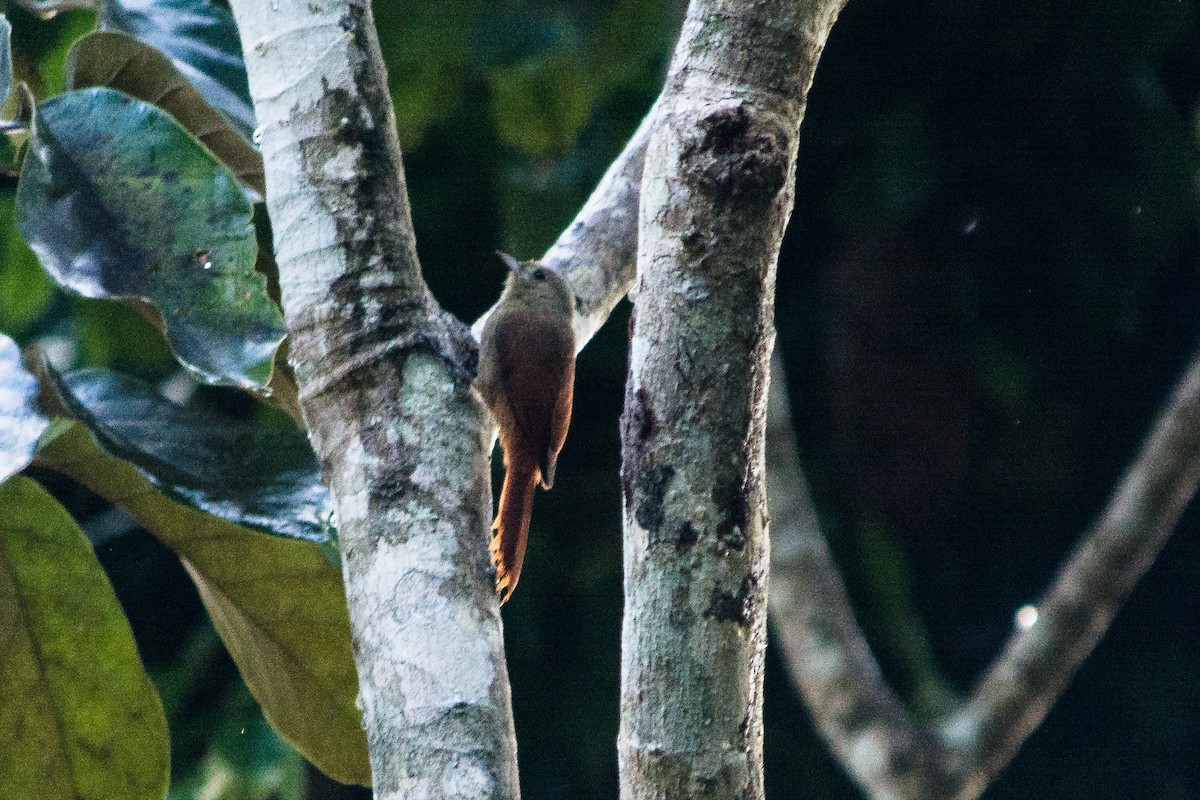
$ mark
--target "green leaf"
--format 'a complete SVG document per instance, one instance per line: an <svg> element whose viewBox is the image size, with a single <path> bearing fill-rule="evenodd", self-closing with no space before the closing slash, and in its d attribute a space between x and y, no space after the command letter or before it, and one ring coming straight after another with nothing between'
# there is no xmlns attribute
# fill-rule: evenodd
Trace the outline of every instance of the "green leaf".
<svg viewBox="0 0 1200 800"><path fill-rule="evenodd" d="M47 369L69 414L84 423L107 451L134 464L147 479L169 496L195 508L245 526L281 536L319 542L331 540L332 503L327 489L321 483L318 462L305 434L295 427L269 428L244 420L230 418L205 409L177 406L137 379L100 369L82 369L61 377Z"/></svg>
<svg viewBox="0 0 1200 800"><path fill-rule="evenodd" d="M4 103L11 92L13 73L11 42L12 27L5 15L0 14L0 104Z"/></svg>
<svg viewBox="0 0 1200 800"><path fill-rule="evenodd" d="M154 326L153 320L131 305L72 296L66 299L64 313L70 323L62 327L62 334L72 345L73 353L69 351L63 355L72 366L85 367L104 367L151 380L159 380L174 371L176 362L160 330ZM39 265L39 272L46 274Z"/></svg>
<svg viewBox="0 0 1200 800"><path fill-rule="evenodd" d="M21 335L45 312L56 291L53 283L19 234L15 224L15 191L0 192L0 329L14 335Z"/></svg>
<svg viewBox="0 0 1200 800"><path fill-rule="evenodd" d="M173 62L157 49L122 33L97 31L75 43L67 58L66 79L69 90L101 85L113 88L163 109L206 146L246 184L265 198L265 189L262 160L257 151L203 96L180 72Z"/></svg>
<svg viewBox="0 0 1200 800"><path fill-rule="evenodd" d="M114 90L96 87L60 95L40 105L17 195L18 228L50 274L63 286L85 296L150 301L161 320L176 357L204 382L263 391L270 377L273 354L284 334L281 314L267 295L265 278L254 271L256 247L249 203L231 173L165 112Z"/></svg>
<svg viewBox="0 0 1200 800"><path fill-rule="evenodd" d="M143 668L128 622L85 536L64 509L35 482L16 475L0 486L0 631L4 632L0 666L0 794L4 798L72 798L76 800L161 800L166 794L169 776L169 737L161 702Z"/></svg>
<svg viewBox="0 0 1200 800"><path fill-rule="evenodd" d="M37 406L38 387L36 379L25 370L21 363L20 350L14 341L0 333L0 482L19 472L31 461L38 439L49 424L39 412Z"/></svg>
<svg viewBox="0 0 1200 800"><path fill-rule="evenodd" d="M236 24L227 3L210 0L105 0L101 16L101 28L125 32L157 48L171 58L181 72L211 104L227 116L247 138L253 137L255 118Z"/></svg>
<svg viewBox="0 0 1200 800"><path fill-rule="evenodd" d="M315 544L261 534L175 502L161 495L132 465L104 453L79 424L59 422L47 436L36 462L64 473L127 511L134 520L174 550L180 557L197 586L216 627L269 722L320 770L343 783L370 784L370 770L360 711L355 705L358 685L351 649L348 614L340 573Z"/></svg>

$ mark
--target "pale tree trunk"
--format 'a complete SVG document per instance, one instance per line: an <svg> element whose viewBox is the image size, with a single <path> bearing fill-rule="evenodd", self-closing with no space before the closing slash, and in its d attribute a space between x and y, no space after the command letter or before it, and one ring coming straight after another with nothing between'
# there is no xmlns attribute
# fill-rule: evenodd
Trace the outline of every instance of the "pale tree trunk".
<svg viewBox="0 0 1200 800"><path fill-rule="evenodd" d="M476 350L467 329L436 306L420 276L395 124L369 4L344 0L233 0L258 120L283 303L304 418L336 505L341 552L376 798L514 798L519 796L514 735L499 614L486 554L491 499L488 450L481 434L485 412L468 387Z"/></svg>
<svg viewBox="0 0 1200 800"><path fill-rule="evenodd" d="M824 43L842 2L692 0L676 50L646 156L638 236L638 278L622 434L625 543L625 614L622 638L621 725L618 743L621 791L624 798L762 798L762 684L766 631L767 555L764 437L776 261L792 202L796 149L805 100Z"/></svg>

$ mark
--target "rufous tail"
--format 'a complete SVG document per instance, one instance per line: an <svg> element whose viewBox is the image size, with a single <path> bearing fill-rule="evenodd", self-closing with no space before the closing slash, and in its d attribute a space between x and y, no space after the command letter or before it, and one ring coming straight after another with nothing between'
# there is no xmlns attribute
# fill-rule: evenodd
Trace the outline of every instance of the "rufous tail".
<svg viewBox="0 0 1200 800"><path fill-rule="evenodd" d="M501 604L508 599L518 582L525 553L532 508L534 491L540 476L536 464L518 462L507 465L497 516L492 526L497 532L489 547L496 573L496 590L501 593Z"/></svg>

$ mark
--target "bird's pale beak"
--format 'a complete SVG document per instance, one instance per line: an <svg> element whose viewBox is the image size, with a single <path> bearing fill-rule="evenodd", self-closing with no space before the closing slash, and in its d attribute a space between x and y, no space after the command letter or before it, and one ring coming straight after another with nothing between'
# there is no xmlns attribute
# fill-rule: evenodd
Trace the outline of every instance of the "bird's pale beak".
<svg viewBox="0 0 1200 800"><path fill-rule="evenodd" d="M515 273L520 272L521 267L519 261L512 256L506 253L500 251L496 251L496 255L501 259L509 270Z"/></svg>

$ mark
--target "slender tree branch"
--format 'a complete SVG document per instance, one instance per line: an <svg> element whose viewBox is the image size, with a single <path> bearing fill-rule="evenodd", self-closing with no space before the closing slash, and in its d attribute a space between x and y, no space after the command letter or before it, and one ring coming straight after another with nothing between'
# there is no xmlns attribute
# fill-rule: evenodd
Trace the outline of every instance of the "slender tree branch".
<svg viewBox="0 0 1200 800"><path fill-rule="evenodd" d="M775 634L789 672L803 696L823 737L856 783L873 799L946 797L954 781L948 769L949 755L936 736L915 723L885 681L853 614L847 593L822 535L796 447L782 363L778 356L773 361L767 439L768 501L772 525L770 613Z"/></svg>
<svg viewBox="0 0 1200 800"><path fill-rule="evenodd" d="M619 156L609 168L595 191L573 221L543 257L543 261L566 276L580 301L576 321L576 341L580 349L605 322L615 306L628 292L636 276L638 205L646 147L660 105L656 102Z"/></svg>
<svg viewBox="0 0 1200 800"><path fill-rule="evenodd" d="M625 614L622 638L621 729L617 740L622 798L762 798L762 680L766 633L767 554L764 439L776 261L792 202L796 149L805 98L824 43L842 2L692 0L645 156L638 234L638 281L622 436L625 540Z"/></svg>
<svg viewBox="0 0 1200 800"><path fill-rule="evenodd" d="M233 0L260 130L282 297L302 411L337 509L341 552L376 797L518 798L513 724L498 607L486 554L490 506L490 478L482 430L485 413L469 387L475 350L468 330L436 306L419 272L396 129L370 6L356 0Z"/></svg>
<svg viewBox="0 0 1200 800"><path fill-rule="evenodd" d="M970 701L942 726L949 743L964 754L965 769L956 800L975 799L1013 757L1026 737L1039 725L1084 658L1092 651L1134 586L1152 564L1196 492L1200 474L1200 353L1196 354L1137 456L1123 477L1102 516L1072 554L1037 607L1036 623L1014 632L1002 652L973 691Z"/></svg>
<svg viewBox="0 0 1200 800"><path fill-rule="evenodd" d="M1082 540L1037 607L1036 623L1015 631L1003 651L983 677L968 702L932 727L919 727L909 718L881 677L852 613L819 531L796 453L783 384L774 387L768 460L771 511L774 524L772 617L788 668L812 710L818 727L844 766L866 794L876 800L895 798L977 798L1014 756L1025 738L1039 725L1084 658L1091 652L1133 587L1158 554L1200 483L1200 356L1198 352L1093 530Z"/></svg>

